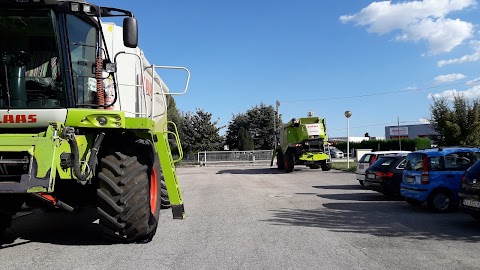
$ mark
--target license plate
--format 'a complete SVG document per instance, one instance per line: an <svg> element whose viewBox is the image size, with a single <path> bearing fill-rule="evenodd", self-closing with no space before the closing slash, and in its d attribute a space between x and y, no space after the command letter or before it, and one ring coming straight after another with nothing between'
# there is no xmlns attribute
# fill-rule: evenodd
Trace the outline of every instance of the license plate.
<svg viewBox="0 0 480 270"><path fill-rule="evenodd" d="M415 182L415 178L411 176L406 176L405 178L405 182L408 183L414 183Z"/></svg>
<svg viewBox="0 0 480 270"><path fill-rule="evenodd" d="M365 176L370 179L375 179L375 177L376 175L372 173L369 173Z"/></svg>
<svg viewBox="0 0 480 270"><path fill-rule="evenodd" d="M478 208L480 208L480 201L472 200L468 199L464 199L463 202L464 205L467 206Z"/></svg>

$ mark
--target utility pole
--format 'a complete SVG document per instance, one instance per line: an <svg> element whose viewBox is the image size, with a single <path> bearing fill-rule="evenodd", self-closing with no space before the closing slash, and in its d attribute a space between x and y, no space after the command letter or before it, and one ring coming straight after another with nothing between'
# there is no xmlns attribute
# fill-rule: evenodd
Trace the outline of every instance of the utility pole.
<svg viewBox="0 0 480 270"><path fill-rule="evenodd" d="M277 129L276 124L278 117L279 119L279 114L278 109L280 105L280 103L277 99L273 118L274 130L274 146L275 150L277 147Z"/></svg>

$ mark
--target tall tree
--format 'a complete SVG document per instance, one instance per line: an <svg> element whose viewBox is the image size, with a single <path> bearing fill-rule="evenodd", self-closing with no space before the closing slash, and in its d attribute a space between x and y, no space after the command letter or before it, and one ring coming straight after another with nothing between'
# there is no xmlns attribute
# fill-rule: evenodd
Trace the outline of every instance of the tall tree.
<svg viewBox="0 0 480 270"><path fill-rule="evenodd" d="M240 131L243 127L244 130L248 130L249 125L249 121L246 115L242 113L233 116L231 121L229 123L226 133L226 143L229 147L231 149L240 149L239 141Z"/></svg>
<svg viewBox="0 0 480 270"><path fill-rule="evenodd" d="M251 133L243 127L241 127L239 131L238 146L238 150L242 151L253 150L254 150L254 141L253 141Z"/></svg>
<svg viewBox="0 0 480 270"><path fill-rule="evenodd" d="M182 139L182 145L183 149L186 154L191 154L203 151L216 151L222 149L223 139L219 134L219 128L216 127L218 121L212 121L212 114L204 111L203 109L197 109L195 114L187 113L182 121L181 129L184 136Z"/></svg>
<svg viewBox="0 0 480 270"><path fill-rule="evenodd" d="M429 120L432 125L433 129L437 132L438 136L435 142L439 145L451 146L454 145L480 145L480 105L478 100L474 100L473 102L468 102L466 98L461 95L455 95L453 99L453 106L451 106L447 98L434 99L430 109L431 115Z"/></svg>

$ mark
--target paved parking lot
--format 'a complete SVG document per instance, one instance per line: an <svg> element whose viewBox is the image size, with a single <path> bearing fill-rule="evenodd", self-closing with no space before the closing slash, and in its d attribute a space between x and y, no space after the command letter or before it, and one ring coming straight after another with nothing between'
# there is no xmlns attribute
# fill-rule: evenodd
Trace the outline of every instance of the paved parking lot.
<svg viewBox="0 0 480 270"><path fill-rule="evenodd" d="M118 269L364 269L478 269L480 265L478 254L480 235L480 223L463 213L437 214L430 213L425 207L414 208L399 199L389 199L378 193L363 189L352 174L333 170L326 172L301 167L292 173L285 174L267 166L227 166L223 167L205 167L179 168L178 173L185 203L187 218L183 220L172 220L171 211L163 211L158 233L150 244L106 245L100 240L95 211L86 210L75 216L65 213L25 213L14 221L13 242L2 244L0 251L0 269Z"/></svg>

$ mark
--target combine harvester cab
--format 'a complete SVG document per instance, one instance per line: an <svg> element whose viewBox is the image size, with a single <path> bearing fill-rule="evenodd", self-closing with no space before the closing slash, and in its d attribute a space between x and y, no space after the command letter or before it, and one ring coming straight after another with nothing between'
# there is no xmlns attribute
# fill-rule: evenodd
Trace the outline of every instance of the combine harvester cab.
<svg viewBox="0 0 480 270"><path fill-rule="evenodd" d="M155 234L161 209L171 208L174 219L184 219L184 206L174 164L183 157L176 125L167 121L167 95L183 95L187 90L190 77L188 69L182 67L156 66L149 63L138 45L138 24L131 12L116 8L102 7L82 1L58 0L28 0L22 1L0 0L0 234L11 225L12 216L25 204L32 207L55 207L70 211L83 206L96 207L105 237L116 242L149 242ZM161 68L181 70L186 74L185 88L173 94L156 71ZM123 27L101 22L98 17L124 17ZM179 152L175 161L169 146L169 135L174 136Z"/></svg>
<svg viewBox="0 0 480 270"><path fill-rule="evenodd" d="M277 164L277 168L288 173L293 171L295 165L305 165L312 169L317 169L321 168L324 172L331 169L331 160L328 154L328 142L327 131L324 119L317 117L307 117L305 118L293 119L286 124L280 132L280 143L274 151L272 158L272 163L276 155Z"/></svg>

